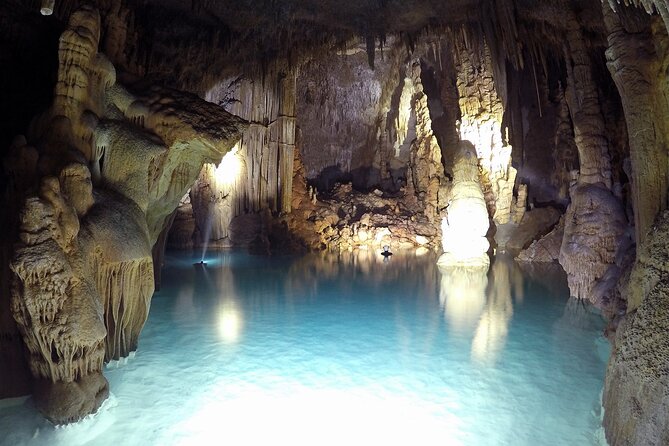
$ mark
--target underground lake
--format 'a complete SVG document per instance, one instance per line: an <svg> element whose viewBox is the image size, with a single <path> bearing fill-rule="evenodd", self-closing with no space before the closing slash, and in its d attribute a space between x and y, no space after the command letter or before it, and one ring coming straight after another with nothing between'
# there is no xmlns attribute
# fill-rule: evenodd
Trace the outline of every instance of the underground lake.
<svg viewBox="0 0 669 446"><path fill-rule="evenodd" d="M601 419L601 395L610 347L603 335L605 322L594 308L570 298L564 273L557 267L521 267L511 259L495 258L489 269L439 269L432 253L398 252L386 259L374 250L353 253L265 256L226 251L208 251L201 266L199 253L168 252L161 289L154 295L137 353L106 365L103 372L110 383L111 395L97 413L73 425L54 427L37 412L30 398L4 400L0 409L0 445L135 445L284 444L525 445L538 446L605 445Z"/></svg>

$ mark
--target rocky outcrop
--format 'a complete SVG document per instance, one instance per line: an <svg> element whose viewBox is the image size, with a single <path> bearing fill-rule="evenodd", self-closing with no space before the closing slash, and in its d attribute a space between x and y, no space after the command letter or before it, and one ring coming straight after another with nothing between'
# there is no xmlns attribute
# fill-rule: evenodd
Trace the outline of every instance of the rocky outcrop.
<svg viewBox="0 0 669 446"><path fill-rule="evenodd" d="M646 242L640 252L627 288L631 299L639 300L632 304L637 308L625 316L618 326L614 343L614 347L607 371L603 400L605 409L604 424L608 441L612 446L641 445L663 445L669 443L669 427L665 421L669 416L669 343L667 339L669 329L669 211L664 211L657 219L645 238Z"/></svg>
<svg viewBox="0 0 669 446"><path fill-rule="evenodd" d="M427 96L424 92L421 77L420 63L415 60L407 70L411 75L411 84L413 88L412 103L416 121L415 128L416 139L412 143L410 149L410 186L413 186L412 192L417 195L422 203L425 216L431 221L437 221L440 209L439 191L441 185L444 181L444 169L442 164L441 149L432 130L432 122L428 106Z"/></svg>
<svg viewBox="0 0 669 446"><path fill-rule="evenodd" d="M551 231L560 218L561 213L558 209L551 207L545 207L543 208L536 208L524 213L522 220L518 224L510 223L506 225L498 225L495 238L498 244L497 251L499 253L507 252L513 256L517 255L534 241Z"/></svg>
<svg viewBox="0 0 669 446"><path fill-rule="evenodd" d="M519 262L528 263L534 262L539 263L549 263L558 261L564 235L564 217L562 217L552 230L548 234L533 242L525 249L520 252L516 258Z"/></svg>
<svg viewBox="0 0 669 446"><path fill-rule="evenodd" d="M38 408L54 423L72 422L96 410L107 395L108 385L100 371L104 360L117 359L136 349L140 332L146 320L154 287L153 248L170 219L170 215L205 163L219 161L235 142L244 126L243 121L192 95L162 88L141 86L141 94L133 94L116 82L116 70L98 50L100 18L96 10L86 7L72 14L69 26L60 39L58 80L53 107L35 120L27 139L37 146L39 172L44 172L38 195L27 198L20 219L20 237L11 266L15 274L12 287L12 311L30 353L29 364L35 379L35 397Z"/></svg>
<svg viewBox="0 0 669 446"><path fill-rule="evenodd" d="M223 81L209 91L205 98L219 104L230 112L247 120L250 124L242 136L238 149L238 155L241 165L233 172L220 172L219 182L237 183L237 188L232 192L239 203L238 208L254 212L267 208L274 212L290 213L291 207L292 179L296 129L296 73L294 69L276 67L266 75L266 79L259 77L237 77ZM229 177L240 174L239 179ZM233 217L239 214L242 210L237 210ZM205 176L202 180L211 184Z"/></svg>
<svg viewBox="0 0 669 446"><path fill-rule="evenodd" d="M107 333L103 319L103 303L95 284L86 253L79 242L80 223L77 214L77 206L90 206L92 191L88 181L88 191L78 196L71 184L53 177L43 179L39 197L28 198L21 216L21 241L11 265L16 277L13 286L12 312L22 334L26 346L30 352L29 365L37 383L34 394L37 407L53 422L60 423L75 421L80 417L95 410L108 394L107 382L101 373L105 352L105 338ZM88 171L82 164L72 164L67 170ZM59 397L71 390L69 398L61 401Z"/></svg>
<svg viewBox="0 0 669 446"><path fill-rule="evenodd" d="M319 234L321 243L331 249L367 248L380 249L386 245L394 249L423 247L433 249L439 245L440 237L438 226L423 214L421 204L400 198L383 196L381 192L366 194L353 191L351 185L342 185L337 187L331 199L321 201L319 206L310 217L314 222L314 230Z"/></svg>
<svg viewBox="0 0 669 446"><path fill-rule="evenodd" d="M623 241L627 220L621 201L612 191L612 172L607 133L598 91L593 72L593 62L584 42L582 31L576 16L567 20L565 55L567 66L567 86L565 95L574 127L575 143L578 150L580 170L575 184L570 191L571 202L565 216L565 229L559 260L567 273L571 295L578 298L589 299L595 303L596 299L591 292L596 282L604 277L605 272L613 265L617 252Z"/></svg>
<svg viewBox="0 0 669 446"><path fill-rule="evenodd" d="M406 169L409 157L409 147L414 137L415 118L412 101L414 91L410 64L407 72L405 49L400 39L389 36L384 49L371 47L371 53L376 55L373 70L369 65L365 39L352 39L329 58L308 60L301 69L298 78L297 116L303 132L300 149L308 178L324 193L336 184L351 181L357 190L379 189L397 192L406 182Z"/></svg>

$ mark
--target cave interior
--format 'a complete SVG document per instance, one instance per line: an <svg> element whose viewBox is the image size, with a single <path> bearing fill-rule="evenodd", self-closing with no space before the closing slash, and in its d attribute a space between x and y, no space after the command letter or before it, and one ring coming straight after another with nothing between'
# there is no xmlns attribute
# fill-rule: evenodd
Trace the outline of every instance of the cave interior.
<svg viewBox="0 0 669 446"><path fill-rule="evenodd" d="M609 445L669 445L669 11L668 0L253 0L4 0L0 5L0 130L2 211L0 225L0 399L31 395L37 409L54 424L74 423L97 411L111 392L103 368L141 348L141 336L154 292L160 289L166 250L236 249L263 256L305 252L404 251L432 253L442 271L486 270L502 255L524 265L558 265L565 273L570 296L601 311L611 351L602 388L603 428Z"/></svg>

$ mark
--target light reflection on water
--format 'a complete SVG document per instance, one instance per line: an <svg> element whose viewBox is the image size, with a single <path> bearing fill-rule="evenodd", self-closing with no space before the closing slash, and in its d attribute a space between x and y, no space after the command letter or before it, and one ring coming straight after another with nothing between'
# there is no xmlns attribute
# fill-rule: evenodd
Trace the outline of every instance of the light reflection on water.
<svg viewBox="0 0 669 446"><path fill-rule="evenodd" d="M586 445L600 444L599 400L608 348L600 334L604 323L586 307L568 301L566 283L560 271L522 271L513 261L497 259L489 270L439 269L434 254L396 253L386 261L375 250L354 253L318 254L296 257L257 257L226 252L208 253L206 266L192 265L200 258L175 253L168 259L162 290L156 294L137 356L124 365L105 369L114 397L102 413L78 425L55 430L37 416L29 402L9 409L0 409L0 444L160 444L309 444ZM544 284L532 276L548 279Z"/></svg>

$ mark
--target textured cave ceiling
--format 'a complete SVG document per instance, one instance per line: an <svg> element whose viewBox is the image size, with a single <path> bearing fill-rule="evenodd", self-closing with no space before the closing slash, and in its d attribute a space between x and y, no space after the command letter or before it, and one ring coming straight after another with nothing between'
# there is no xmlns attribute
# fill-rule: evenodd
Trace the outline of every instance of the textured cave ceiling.
<svg viewBox="0 0 669 446"><path fill-rule="evenodd" d="M518 65L522 63L524 50L534 54L542 51L561 50L562 34L569 22L577 22L588 36L592 45L600 46L605 43L600 0L265 0L93 0L56 0L54 15L46 20L56 27L62 27L71 13L84 3L92 3L101 9L105 21L102 39L105 51L113 61L127 72L198 91L198 83L208 84L208 70L219 73L260 69L277 60L292 63L323 54L347 44L356 38L366 41L367 49L384 47L387 36L398 35L410 49L426 36L443 36L447 30L481 36L494 43L495 51ZM10 28L17 23L36 20L40 2L36 0L5 0L0 7L0 20L4 19ZM12 39L17 33L8 32L6 38Z"/></svg>
<svg viewBox="0 0 669 446"><path fill-rule="evenodd" d="M374 50L394 43L404 45L409 52L417 45L440 39L447 41L456 33L467 34L471 42L481 41L483 37L491 44L494 58L501 64L506 59L517 66L525 63L528 57L536 61L548 53L561 54L567 26L574 22L581 28L589 46L601 53L607 44L599 0L283 0L56 0L54 14L48 17L40 16L40 0L3 0L0 6L0 64L14 68L0 72L0 83L9 96L8 107L14 111L0 126L5 136L21 132L37 108L46 106L55 81L57 40L72 12L84 4L92 4L100 9L103 19L101 49L115 65L122 80L142 79L202 94L222 79L243 74L254 76L286 66L296 66L309 59L324 57L351 45L365 45L373 65ZM645 12L640 9L625 20L631 24L636 16L647 21Z"/></svg>

